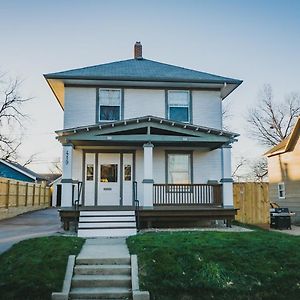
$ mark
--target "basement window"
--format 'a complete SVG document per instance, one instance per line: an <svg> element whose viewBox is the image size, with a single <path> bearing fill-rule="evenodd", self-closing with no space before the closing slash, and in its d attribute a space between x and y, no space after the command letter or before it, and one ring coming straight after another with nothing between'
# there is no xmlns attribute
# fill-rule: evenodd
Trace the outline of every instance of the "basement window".
<svg viewBox="0 0 300 300"><path fill-rule="evenodd" d="M285 184L283 183L278 183L278 198L281 199L285 199L286 195L285 190Z"/></svg>
<svg viewBox="0 0 300 300"><path fill-rule="evenodd" d="M100 89L99 92L99 120L102 121L115 121L120 120L121 102L121 90L119 89Z"/></svg>

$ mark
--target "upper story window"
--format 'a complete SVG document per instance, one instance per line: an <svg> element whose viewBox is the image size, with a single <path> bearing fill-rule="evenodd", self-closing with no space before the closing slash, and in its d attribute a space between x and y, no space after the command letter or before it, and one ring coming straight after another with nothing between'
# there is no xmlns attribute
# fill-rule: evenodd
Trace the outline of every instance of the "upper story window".
<svg viewBox="0 0 300 300"><path fill-rule="evenodd" d="M285 184L283 183L278 183L278 198L281 199L285 199L286 194L285 191Z"/></svg>
<svg viewBox="0 0 300 300"><path fill-rule="evenodd" d="M121 90L117 89L100 89L99 92L99 113L100 117L99 120L102 121L113 121L120 120L121 104Z"/></svg>
<svg viewBox="0 0 300 300"><path fill-rule="evenodd" d="M168 91L168 118L171 120L179 121L184 122L189 122L190 118L190 95L189 91L180 91L174 90L172 91Z"/></svg>

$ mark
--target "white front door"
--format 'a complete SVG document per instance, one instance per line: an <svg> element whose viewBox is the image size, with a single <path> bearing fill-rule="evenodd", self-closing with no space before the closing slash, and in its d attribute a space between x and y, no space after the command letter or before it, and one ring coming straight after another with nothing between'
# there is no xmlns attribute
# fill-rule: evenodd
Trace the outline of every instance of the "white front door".
<svg viewBox="0 0 300 300"><path fill-rule="evenodd" d="M120 153L98 153L98 170L99 174L98 181L98 197L97 205L115 206L120 205L121 201L120 186Z"/></svg>

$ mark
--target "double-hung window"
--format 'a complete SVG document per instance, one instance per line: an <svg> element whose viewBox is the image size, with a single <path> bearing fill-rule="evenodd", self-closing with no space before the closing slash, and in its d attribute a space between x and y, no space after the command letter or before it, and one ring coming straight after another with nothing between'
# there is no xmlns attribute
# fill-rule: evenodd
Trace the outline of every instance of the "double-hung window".
<svg viewBox="0 0 300 300"><path fill-rule="evenodd" d="M183 122L189 122L190 118L190 109L189 105L190 101L190 95L189 91L175 90L170 90L172 91L168 91L168 118L171 120Z"/></svg>
<svg viewBox="0 0 300 300"><path fill-rule="evenodd" d="M100 89L99 92L99 121L113 121L120 120L121 108L121 90L117 89Z"/></svg>
<svg viewBox="0 0 300 300"><path fill-rule="evenodd" d="M285 199L286 195L285 190L285 184L283 183L278 183L278 198L281 199Z"/></svg>
<svg viewBox="0 0 300 300"><path fill-rule="evenodd" d="M192 183L191 174L191 154L189 153L175 153L173 154L168 154L167 156L168 178L168 183L171 184L190 184Z"/></svg>

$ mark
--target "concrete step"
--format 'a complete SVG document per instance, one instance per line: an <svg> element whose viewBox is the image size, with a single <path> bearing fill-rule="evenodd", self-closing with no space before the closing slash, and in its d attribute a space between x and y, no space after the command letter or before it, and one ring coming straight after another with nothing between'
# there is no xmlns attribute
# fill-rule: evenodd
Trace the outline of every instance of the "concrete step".
<svg viewBox="0 0 300 300"><path fill-rule="evenodd" d="M128 265L76 265L74 269L74 274L77 275L130 275L131 271L131 267Z"/></svg>
<svg viewBox="0 0 300 300"><path fill-rule="evenodd" d="M117 211L80 211L80 216L123 216L121 215L130 216L135 216L135 211L121 211L115 210Z"/></svg>
<svg viewBox="0 0 300 300"><path fill-rule="evenodd" d="M123 265L121 266L128 265L130 268L130 257L128 256L129 257L124 257L106 258L83 258L77 257L76 260L76 266L83 265L110 265L108 266L115 265Z"/></svg>
<svg viewBox="0 0 300 300"><path fill-rule="evenodd" d="M92 237L126 237L131 235L135 235L137 232L136 228L107 228L87 229L79 228L78 231L78 237L85 237L83 238Z"/></svg>
<svg viewBox="0 0 300 300"><path fill-rule="evenodd" d="M123 228L121 227L130 228L136 228L136 223L135 221L129 222L120 222L114 221L116 222L106 222L102 223L98 222L92 222L84 223L80 222L78 227L79 229L84 228Z"/></svg>
<svg viewBox="0 0 300 300"><path fill-rule="evenodd" d="M125 222L135 221L136 219L134 215L130 216L80 216L79 221L80 222L110 222L127 221Z"/></svg>
<svg viewBox="0 0 300 300"><path fill-rule="evenodd" d="M131 276L127 275L74 275L72 279L72 287L123 287L130 288L131 286Z"/></svg>
<svg viewBox="0 0 300 300"><path fill-rule="evenodd" d="M70 295L71 299L129 299L132 295L131 289L125 288L126 287L121 288L111 287L95 287L93 288L90 287L86 288L72 288L69 295Z"/></svg>

